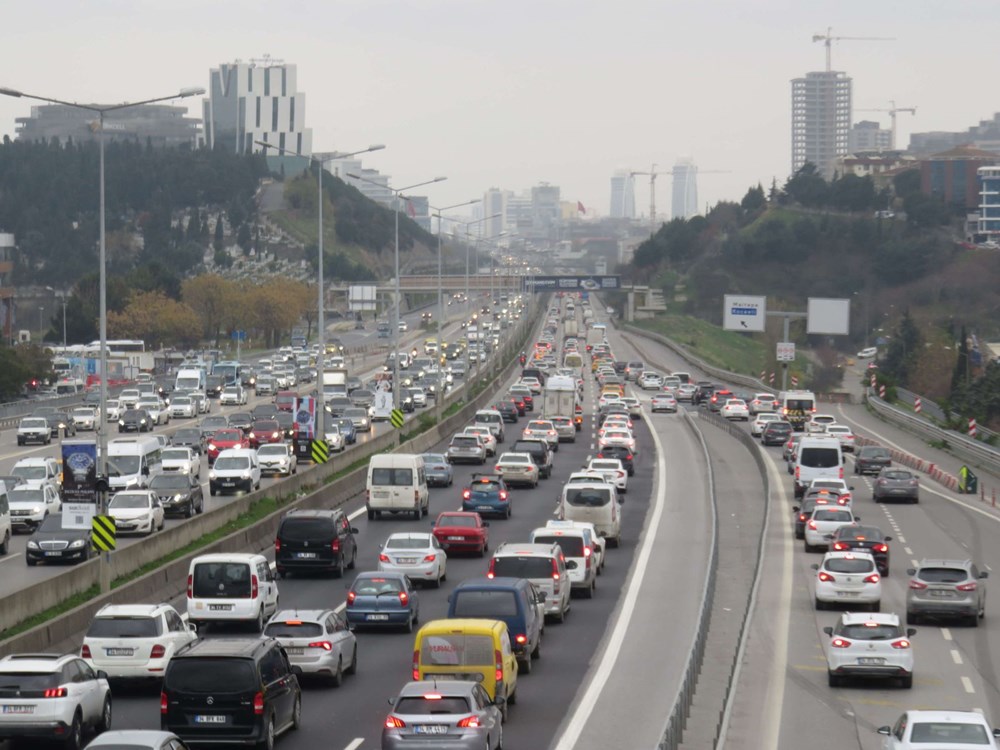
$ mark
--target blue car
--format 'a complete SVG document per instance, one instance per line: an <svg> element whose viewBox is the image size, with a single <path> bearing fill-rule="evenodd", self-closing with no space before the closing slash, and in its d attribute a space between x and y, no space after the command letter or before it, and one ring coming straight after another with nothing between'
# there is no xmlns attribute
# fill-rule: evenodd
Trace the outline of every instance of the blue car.
<svg viewBox="0 0 1000 750"><path fill-rule="evenodd" d="M352 420L348 418L339 418L334 420L334 422L339 428L345 439L345 444L352 445L356 443L357 439L357 431Z"/></svg>
<svg viewBox="0 0 1000 750"><path fill-rule="evenodd" d="M424 463L426 481L428 486L448 487L452 485L454 476L453 467L449 464L445 455L437 453L426 453L422 455Z"/></svg>
<svg viewBox="0 0 1000 750"><path fill-rule="evenodd" d="M345 612L349 624L357 628L369 627L373 628L400 627L407 632L412 632L413 626L419 619L419 598L407 576L401 573L381 572L364 572L357 576L348 592Z"/></svg>
<svg viewBox="0 0 1000 750"><path fill-rule="evenodd" d="M502 478L496 474L473 474L471 484L464 489L462 496L462 511L477 512L481 516L492 515L509 518L511 514L511 502L508 487Z"/></svg>

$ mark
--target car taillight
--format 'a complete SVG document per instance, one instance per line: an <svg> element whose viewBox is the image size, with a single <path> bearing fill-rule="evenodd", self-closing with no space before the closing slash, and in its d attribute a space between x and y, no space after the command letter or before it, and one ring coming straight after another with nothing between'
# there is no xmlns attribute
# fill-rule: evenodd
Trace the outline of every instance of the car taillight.
<svg viewBox="0 0 1000 750"><path fill-rule="evenodd" d="M58 688L50 688L45 690L43 694L43 698L61 698L66 697L67 693L67 689L63 687Z"/></svg>
<svg viewBox="0 0 1000 750"><path fill-rule="evenodd" d="M927 589L927 584L917 580L911 579L909 583L909 588L915 590L920 590Z"/></svg>
<svg viewBox="0 0 1000 750"><path fill-rule="evenodd" d="M347 595L347 605L350 606L354 604L356 597L356 592L350 590Z"/></svg>
<svg viewBox="0 0 1000 750"><path fill-rule="evenodd" d="M501 473L502 471L502 467L498 464L496 465L495 465L494 469L496 473Z"/></svg>
<svg viewBox="0 0 1000 750"><path fill-rule="evenodd" d="M159 659L164 657L166 652L165 646L160 644L156 644L151 648L150 659Z"/></svg>
<svg viewBox="0 0 1000 750"><path fill-rule="evenodd" d="M911 644L907 639L901 639L894 641L890 644L893 648L900 649L909 649Z"/></svg>
<svg viewBox="0 0 1000 750"><path fill-rule="evenodd" d="M884 553L888 551L888 546L885 544L877 544L872 548L877 552Z"/></svg>
<svg viewBox="0 0 1000 750"><path fill-rule="evenodd" d="M863 579L865 583L878 583L880 580L880 575L877 573L873 573Z"/></svg>
<svg viewBox="0 0 1000 750"><path fill-rule="evenodd" d="M255 600L258 596L259 590L259 583L257 575L253 575L251 579L251 598Z"/></svg>
<svg viewBox="0 0 1000 750"><path fill-rule="evenodd" d="M331 543L331 550L334 554L338 554L340 551L340 542L339 538L334 538Z"/></svg>
<svg viewBox="0 0 1000 750"><path fill-rule="evenodd" d="M831 642L831 646L835 648L847 648L851 646L851 642L845 639L837 637L839 638L834 638Z"/></svg>
<svg viewBox="0 0 1000 750"><path fill-rule="evenodd" d="M327 641L317 641L308 644L308 647L313 648L319 648L325 651L330 652L332 649L332 644Z"/></svg>
<svg viewBox="0 0 1000 750"><path fill-rule="evenodd" d="M525 634L517 634L515 638L515 642L522 645L527 643L527 638Z"/></svg>
<svg viewBox="0 0 1000 750"><path fill-rule="evenodd" d="M974 591L978 588L977 582L973 581L967 583L956 586L957 590L965 592Z"/></svg>
<svg viewBox="0 0 1000 750"><path fill-rule="evenodd" d="M160 711L163 715L167 714L168 710L168 697L166 692L161 691L160 702Z"/></svg>
<svg viewBox="0 0 1000 750"><path fill-rule="evenodd" d="M419 650L414 650L412 660L412 681L420 681L419 658Z"/></svg>
<svg viewBox="0 0 1000 750"><path fill-rule="evenodd" d="M888 482L884 479L880 479L876 481L879 486L885 486L887 483Z"/></svg>
<svg viewBox="0 0 1000 750"><path fill-rule="evenodd" d="M459 721L456 726L462 728L476 728L480 727L480 722L476 716L470 716L466 718Z"/></svg>
<svg viewBox="0 0 1000 750"><path fill-rule="evenodd" d="M808 527L813 530L817 530L817 525L815 520L810 520L808 523Z"/></svg>
<svg viewBox="0 0 1000 750"><path fill-rule="evenodd" d="M389 563L390 562L390 558L385 554L380 552L379 557L379 562Z"/></svg>
<svg viewBox="0 0 1000 750"><path fill-rule="evenodd" d="M193 576L189 574L187 581L187 598L193 598Z"/></svg>
<svg viewBox="0 0 1000 750"><path fill-rule="evenodd" d="M824 571L820 571L818 575L818 580L824 582L835 582L835 577Z"/></svg>
<svg viewBox="0 0 1000 750"><path fill-rule="evenodd" d="M436 559L436 553L433 553L426 555L423 559L424 562L434 562Z"/></svg>
<svg viewBox="0 0 1000 750"><path fill-rule="evenodd" d="M91 650L88 644L83 644L81 651L81 658L88 659L92 658Z"/></svg>
<svg viewBox="0 0 1000 750"><path fill-rule="evenodd" d="M276 537L274 545L275 551L276 553L280 552L281 548L281 541L278 537L277 539Z"/></svg>
<svg viewBox="0 0 1000 750"><path fill-rule="evenodd" d="M253 710L255 715L263 715L264 711L264 695L262 692L258 692L254 695L253 702Z"/></svg>
<svg viewBox="0 0 1000 750"><path fill-rule="evenodd" d="M850 549L850 545L843 542L836 542L832 545L834 550L841 551L846 549Z"/></svg>
<svg viewBox="0 0 1000 750"><path fill-rule="evenodd" d="M504 677L502 655L500 650L495 650L494 659L495 657L495 682L500 683L503 681Z"/></svg>
<svg viewBox="0 0 1000 750"><path fill-rule="evenodd" d="M418 490L414 490L414 501L415 505L418 505L420 501L420 497L419 492Z"/></svg>
<svg viewBox="0 0 1000 750"><path fill-rule="evenodd" d="M407 605L409 600L408 594L404 591L400 591L398 596L401 605Z"/></svg>
<svg viewBox="0 0 1000 750"><path fill-rule="evenodd" d="M463 499L469 499L471 496L471 491L467 489L463 490L462 497L463 495Z"/></svg>
<svg viewBox="0 0 1000 750"><path fill-rule="evenodd" d="M561 577L559 572L557 560L554 557L552 560L552 576L553 580L558 581Z"/></svg>
<svg viewBox="0 0 1000 750"><path fill-rule="evenodd" d="M844 467L840 465L838 472L838 478L843 480L844 476Z"/></svg>
<svg viewBox="0 0 1000 750"><path fill-rule="evenodd" d="M508 495L506 491L501 491L499 494L499 499L502 501L506 501L508 497Z"/></svg>

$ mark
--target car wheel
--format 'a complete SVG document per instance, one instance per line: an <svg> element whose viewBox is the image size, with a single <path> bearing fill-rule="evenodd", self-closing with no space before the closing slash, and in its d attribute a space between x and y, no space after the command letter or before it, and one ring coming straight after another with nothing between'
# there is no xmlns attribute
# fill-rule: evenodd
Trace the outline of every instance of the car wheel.
<svg viewBox="0 0 1000 750"><path fill-rule="evenodd" d="M409 617L404 627L405 632L412 633L414 624L414 618Z"/></svg>
<svg viewBox="0 0 1000 750"><path fill-rule="evenodd" d="M371 508L367 508L367 516L368 520L374 520L375 516L374 512Z"/></svg>
<svg viewBox="0 0 1000 750"><path fill-rule="evenodd" d="M422 514L422 508L418 506L418 507L413 513L413 520L420 521Z"/></svg>
<svg viewBox="0 0 1000 750"><path fill-rule="evenodd" d="M347 674L354 675L358 674L358 656L356 643L353 650L352 660L351 664L345 671Z"/></svg>
<svg viewBox="0 0 1000 750"><path fill-rule="evenodd" d="M338 659L338 662L336 671L329 679L329 684L333 687L341 687L343 680L343 670L342 659Z"/></svg>
<svg viewBox="0 0 1000 750"><path fill-rule="evenodd" d="M195 508L194 501L192 498L189 502L185 510L184 517L189 520L195 513Z"/></svg>
<svg viewBox="0 0 1000 750"><path fill-rule="evenodd" d="M518 661L518 674L530 674L532 671L532 660L529 653L527 658L522 661Z"/></svg>
<svg viewBox="0 0 1000 750"><path fill-rule="evenodd" d="M99 734L110 730L112 725L113 712L112 709L112 700L110 695L107 695L104 700L100 719L95 727L95 731Z"/></svg>
<svg viewBox="0 0 1000 750"><path fill-rule="evenodd" d="M357 550L355 545L352 551L352 556L350 561L347 566L351 570L355 569L356 565L356 560Z"/></svg>
<svg viewBox="0 0 1000 750"><path fill-rule="evenodd" d="M261 607L258 612L257 618L254 622L254 632L259 633L263 631L264 627L264 614L263 607Z"/></svg>
<svg viewBox="0 0 1000 750"><path fill-rule="evenodd" d="M74 715L72 723L64 743L65 750L80 750L82 746L82 721L79 712Z"/></svg>
<svg viewBox="0 0 1000 750"><path fill-rule="evenodd" d="M275 735L274 718L272 714L268 719L263 738L257 745L258 750L273 750L275 741Z"/></svg>
<svg viewBox="0 0 1000 750"><path fill-rule="evenodd" d="M919 615L913 612L907 610L906 615L906 621L908 625L915 625L919 624Z"/></svg>

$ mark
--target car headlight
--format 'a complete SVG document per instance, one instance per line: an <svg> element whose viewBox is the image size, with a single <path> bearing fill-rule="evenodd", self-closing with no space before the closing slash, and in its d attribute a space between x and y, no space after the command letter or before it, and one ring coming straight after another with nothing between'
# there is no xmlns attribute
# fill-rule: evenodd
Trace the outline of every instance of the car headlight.
<svg viewBox="0 0 1000 750"><path fill-rule="evenodd" d="M248 438L252 439L255 437L255 433L251 431L251 432L248 433Z"/></svg>
<svg viewBox="0 0 1000 750"><path fill-rule="evenodd" d="M217 477L216 473L213 471L214 472L210 472L209 476L210 480L214 481Z"/></svg>
<svg viewBox="0 0 1000 750"><path fill-rule="evenodd" d="M34 514L38 514L43 512L43 508L40 506L36 506L31 509L31 513Z"/></svg>
<svg viewBox="0 0 1000 750"><path fill-rule="evenodd" d="M250 479L252 474L248 471L246 471L241 474L242 479Z"/></svg>
<svg viewBox="0 0 1000 750"><path fill-rule="evenodd" d="M119 420L119 424L120 426L124 426L124 420Z"/></svg>
<svg viewBox="0 0 1000 750"><path fill-rule="evenodd" d="M145 420L144 418L140 420L140 424L145 424L146 422L146 418Z"/></svg>
<svg viewBox="0 0 1000 750"><path fill-rule="evenodd" d="M38 549L38 545L35 541L31 540L29 540L26 545L28 549Z"/></svg>
<svg viewBox="0 0 1000 750"><path fill-rule="evenodd" d="M84 546L87 540L79 539L74 541L69 544L69 548L79 548Z"/></svg>

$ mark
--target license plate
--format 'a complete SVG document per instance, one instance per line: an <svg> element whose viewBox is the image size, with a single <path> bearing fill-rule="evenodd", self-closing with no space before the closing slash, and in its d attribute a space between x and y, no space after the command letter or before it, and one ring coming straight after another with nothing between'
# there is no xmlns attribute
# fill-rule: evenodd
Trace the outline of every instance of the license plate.
<svg viewBox="0 0 1000 750"><path fill-rule="evenodd" d="M849 591L838 591L837 593L838 597L856 597L859 592Z"/></svg>
<svg viewBox="0 0 1000 750"><path fill-rule="evenodd" d="M235 486L235 482L233 481L224 481L220 484L224 487L233 487Z"/></svg>
<svg viewBox="0 0 1000 750"><path fill-rule="evenodd" d="M390 497L389 492L383 491L377 491L373 493L373 497L381 499L386 499Z"/></svg>
<svg viewBox="0 0 1000 750"><path fill-rule="evenodd" d="M295 557L302 559L311 559L316 558L316 553L312 552L297 552Z"/></svg>
<svg viewBox="0 0 1000 750"><path fill-rule="evenodd" d="M398 561L399 564L414 564L417 562L417 558L399 558Z"/></svg>
<svg viewBox="0 0 1000 750"><path fill-rule="evenodd" d="M194 717L195 723L202 724L225 724L228 718L224 715L197 715Z"/></svg>
<svg viewBox="0 0 1000 750"><path fill-rule="evenodd" d="M107 656L131 656L135 653L133 648L107 648L106 651Z"/></svg>
<svg viewBox="0 0 1000 750"><path fill-rule="evenodd" d="M209 611L230 611L233 609L233 605L229 604L209 604Z"/></svg>
<svg viewBox="0 0 1000 750"><path fill-rule="evenodd" d="M447 539L449 541L464 541L464 537L460 536L448 536Z"/></svg>
<svg viewBox="0 0 1000 750"><path fill-rule="evenodd" d="M859 665L881 665L885 663L885 659L878 657L859 657L857 661Z"/></svg>
<svg viewBox="0 0 1000 750"><path fill-rule="evenodd" d="M366 616L366 620L371 621L386 621L390 618L388 614L369 614Z"/></svg>
<svg viewBox="0 0 1000 750"><path fill-rule="evenodd" d="M46 557L58 557L62 555L62 551L46 551L45 554Z"/></svg>
<svg viewBox="0 0 1000 750"><path fill-rule="evenodd" d="M286 647L285 650L288 655L300 655L304 654L304 647Z"/></svg>
<svg viewBox="0 0 1000 750"><path fill-rule="evenodd" d="M929 592L932 597L945 598L949 598L953 596L953 592L946 590L933 590Z"/></svg>
<svg viewBox="0 0 1000 750"><path fill-rule="evenodd" d="M477 506L477 511L486 511L488 512L493 510L494 509L490 506L486 505L479 505L481 506Z"/></svg>
<svg viewBox="0 0 1000 750"><path fill-rule="evenodd" d="M447 725L414 725L414 733L419 734L446 734L448 729Z"/></svg>
<svg viewBox="0 0 1000 750"><path fill-rule="evenodd" d="M33 714L35 707L34 705L3 705L2 714Z"/></svg>

